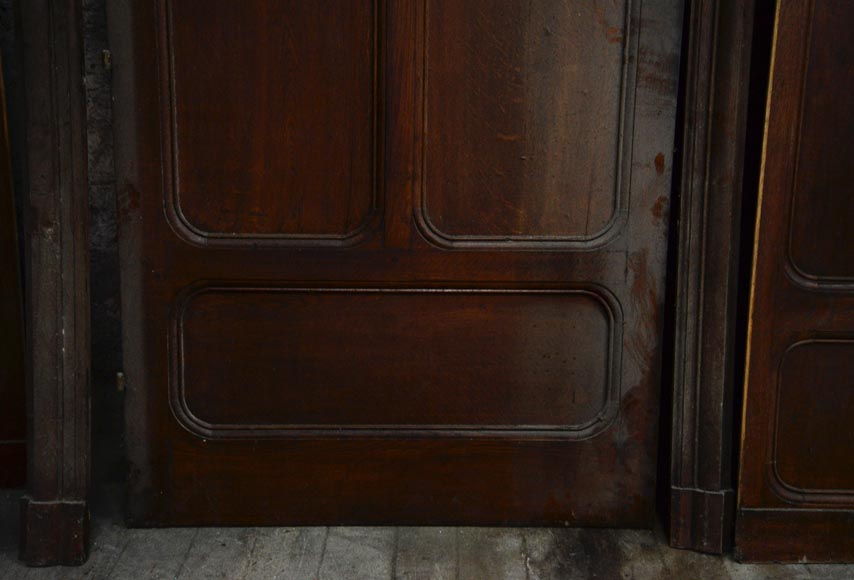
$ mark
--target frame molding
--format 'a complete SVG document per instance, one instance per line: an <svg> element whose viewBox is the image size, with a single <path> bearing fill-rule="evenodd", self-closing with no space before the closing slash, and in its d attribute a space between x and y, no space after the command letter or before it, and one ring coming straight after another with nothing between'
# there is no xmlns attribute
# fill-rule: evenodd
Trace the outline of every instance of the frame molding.
<svg viewBox="0 0 854 580"><path fill-rule="evenodd" d="M720 2L713 0L691 0L687 24L687 42L684 89L684 118L680 210L678 231L675 312L670 502L670 543L674 547L719 554L731 548L735 505L735 480L733 470L733 437L735 406L733 399L742 184L752 35L755 0Z"/></svg>
<svg viewBox="0 0 854 580"><path fill-rule="evenodd" d="M72 565L84 563L88 554L90 465L88 197L85 93L83 83L82 17L80 0L29 0L19 3L21 13L27 112L26 257L25 261L27 337L28 490L21 503L21 557L29 566Z"/></svg>

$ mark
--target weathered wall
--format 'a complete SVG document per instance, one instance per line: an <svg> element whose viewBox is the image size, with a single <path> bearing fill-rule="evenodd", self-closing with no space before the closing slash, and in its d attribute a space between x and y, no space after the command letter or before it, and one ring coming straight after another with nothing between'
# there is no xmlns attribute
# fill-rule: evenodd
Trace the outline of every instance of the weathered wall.
<svg viewBox="0 0 854 580"><path fill-rule="evenodd" d="M118 259L116 231L115 180L113 156L111 75L104 58L104 51L108 49L105 5L107 0L84 0L84 34L88 129L89 171L92 346L92 360L94 475L99 480L119 481L124 478L122 437L123 429L123 413L121 395L116 388L115 374L121 369L121 330Z"/></svg>

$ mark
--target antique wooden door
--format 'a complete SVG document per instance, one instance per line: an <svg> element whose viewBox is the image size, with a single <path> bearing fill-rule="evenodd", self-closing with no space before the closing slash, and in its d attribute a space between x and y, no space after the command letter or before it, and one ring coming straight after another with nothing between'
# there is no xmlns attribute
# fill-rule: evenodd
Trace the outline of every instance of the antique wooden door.
<svg viewBox="0 0 854 580"><path fill-rule="evenodd" d="M675 0L122 0L110 6L116 97L131 520L134 524L408 523L648 525L653 517L663 290L682 4Z"/></svg>
<svg viewBox="0 0 854 580"><path fill-rule="evenodd" d="M854 114L851 95L854 90L854 38L850 30L854 17L854 4L848 0L788 0L778 5L766 128L764 158L754 263L736 545L742 559L803 561L854 560L854 293Z"/></svg>

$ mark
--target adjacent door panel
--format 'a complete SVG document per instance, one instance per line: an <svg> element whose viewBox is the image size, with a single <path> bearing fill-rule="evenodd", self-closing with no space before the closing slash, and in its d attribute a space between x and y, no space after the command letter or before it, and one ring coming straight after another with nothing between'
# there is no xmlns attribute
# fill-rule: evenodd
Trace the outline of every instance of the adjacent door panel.
<svg viewBox="0 0 854 580"><path fill-rule="evenodd" d="M854 560L854 435L851 428L854 405L854 244L851 225L854 220L853 174L850 153L854 144L854 115L849 104L854 84L854 41L847 25L854 20L854 4L844 0L802 0L779 3L775 38L754 271L750 337L736 543L744 560Z"/></svg>
<svg viewBox="0 0 854 580"><path fill-rule="evenodd" d="M653 514L661 322L682 2L507 0L284 1L127 0L112 7L112 25L125 39L114 47L126 360L131 522L139 525L214 524L408 523L649 525Z"/></svg>

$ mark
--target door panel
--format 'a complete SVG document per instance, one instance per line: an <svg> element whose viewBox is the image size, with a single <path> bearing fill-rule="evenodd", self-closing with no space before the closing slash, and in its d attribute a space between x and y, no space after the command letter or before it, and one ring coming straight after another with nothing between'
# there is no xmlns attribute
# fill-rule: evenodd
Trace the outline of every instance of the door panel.
<svg viewBox="0 0 854 580"><path fill-rule="evenodd" d="M544 523L647 526L653 514L661 317L681 4L675 0L568 2L401 0L390 2L226 1L130 0L113 8L118 149L130 477L130 521L137 524L382 523Z"/></svg>
<svg viewBox="0 0 854 580"><path fill-rule="evenodd" d="M375 60L377 47L376 10L370 2L313 1L288 2L265 0L242 4L227 0L208 1L202 11L196 2L173 0L165 3L161 44L167 77L164 89L170 100L168 134L173 152L170 209L180 233L201 243L246 239L266 243L287 240L344 240L355 237L375 213L375 162L378 144Z"/></svg>
<svg viewBox="0 0 854 580"><path fill-rule="evenodd" d="M854 36L839 33L834 18L854 18L854 11L838 2L818 2L809 21L810 38L800 59L804 65L803 78L805 86L800 105L800 124L797 135L797 149L794 160L798 168L792 190L791 230L789 245L791 266L802 276L812 281L844 281L854 284L854 229L850 226L854 211L854 197L851 193L851 157L848 148L854 140L854 110L840 102L840 92L851 87L854 65L850 60L854 52ZM832 40L823 37L824 31L833 31Z"/></svg>
<svg viewBox="0 0 854 580"><path fill-rule="evenodd" d="M784 489L797 494L809 489L811 493L828 493L827 500L834 501L834 491L838 494L843 490L854 490L854 470L839 468L850 463L854 440L854 432L849 427L850 419L854 414L854 391L851 387L851 361L854 356L854 340L813 340L795 343L783 355L780 372L779 408L774 437L774 458L777 476Z"/></svg>
<svg viewBox="0 0 854 580"><path fill-rule="evenodd" d="M575 247L585 246L608 231L619 210L625 210L620 180L623 169L623 127L631 123L637 37L629 2L612 2L607 10L595 3L530 2L518 0L479 0L475 1L431 0L427 3L427 30L425 36L426 127L425 180L419 212L428 239L439 242L523 240L577 241Z"/></svg>
<svg viewBox="0 0 854 580"><path fill-rule="evenodd" d="M854 216L851 191L854 180L850 152L854 146L854 117L850 110L850 95L854 87L854 46L848 25L854 18L854 4L843 0L799 0L779 3L775 39L754 266L736 542L741 557L748 560L834 560L854 558L854 470L851 419L854 412L854 289L851 276L854 257L850 225Z"/></svg>
<svg viewBox="0 0 854 580"><path fill-rule="evenodd" d="M541 430L578 438L599 426L614 409L611 385L619 362L613 355L620 320L605 298L590 291L425 290L320 288L298 289L206 288L186 301L177 322L177 373L172 404L187 427L211 438L285 433L289 429L394 429L399 431L492 430ZM573 339L581 334L586 340L574 346Z"/></svg>

